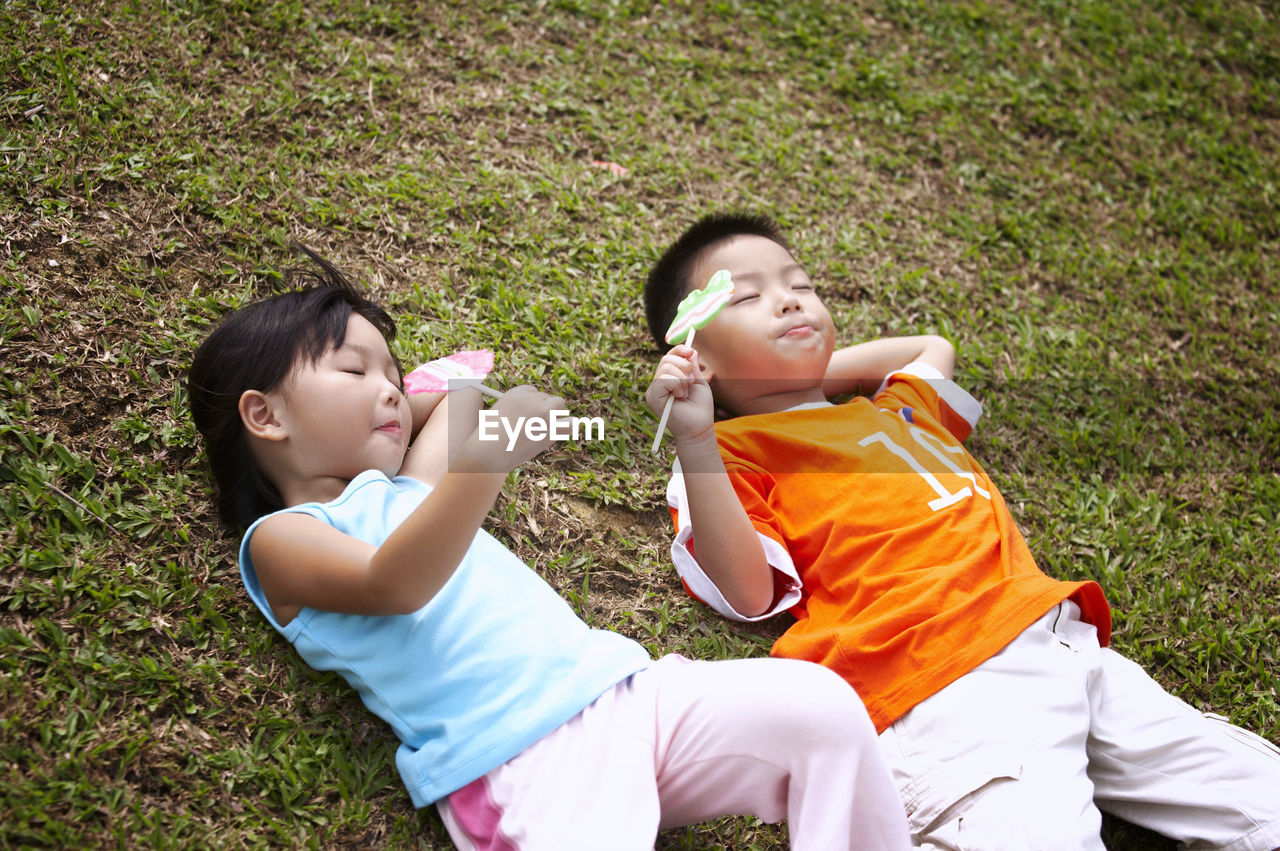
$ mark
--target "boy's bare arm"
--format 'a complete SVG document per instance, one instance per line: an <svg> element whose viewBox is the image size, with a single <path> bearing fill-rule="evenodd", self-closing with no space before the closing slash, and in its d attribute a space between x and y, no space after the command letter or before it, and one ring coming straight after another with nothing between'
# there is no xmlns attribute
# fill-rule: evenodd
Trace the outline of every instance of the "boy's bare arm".
<svg viewBox="0 0 1280 851"><path fill-rule="evenodd" d="M693 552L698 563L737 613L751 618L766 611L773 602L774 592L773 576L757 533L741 503L726 472L713 429L699 437L676 439L676 447L682 470L688 504L685 508L693 525Z"/></svg>
<svg viewBox="0 0 1280 851"><path fill-rule="evenodd" d="M875 391L886 376L914 361L921 361L934 367L946 378L950 379L954 373L955 349L948 340L935 334L904 337L884 338L857 344L838 350L833 353L824 377L822 392L829 397L850 393L869 394Z"/></svg>
<svg viewBox="0 0 1280 851"><path fill-rule="evenodd" d="M710 389L699 373L695 351L687 346L676 346L663 359L646 393L646 402L656 415L662 410L669 395L675 398L668 422L682 470L688 504L685 508L694 527L694 554L701 567L735 611L749 617L765 612L774 599L773 577L758 536L729 479L715 437L713 404Z"/></svg>

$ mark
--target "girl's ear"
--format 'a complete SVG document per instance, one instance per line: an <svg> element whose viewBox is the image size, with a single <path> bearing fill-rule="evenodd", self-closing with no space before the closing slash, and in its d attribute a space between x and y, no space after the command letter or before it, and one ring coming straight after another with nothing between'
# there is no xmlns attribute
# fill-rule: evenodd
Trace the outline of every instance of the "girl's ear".
<svg viewBox="0 0 1280 851"><path fill-rule="evenodd" d="M277 397L268 395L256 390L247 390L240 397L238 408L243 425L250 436L267 440L278 441L285 439L287 432L275 408L279 401Z"/></svg>

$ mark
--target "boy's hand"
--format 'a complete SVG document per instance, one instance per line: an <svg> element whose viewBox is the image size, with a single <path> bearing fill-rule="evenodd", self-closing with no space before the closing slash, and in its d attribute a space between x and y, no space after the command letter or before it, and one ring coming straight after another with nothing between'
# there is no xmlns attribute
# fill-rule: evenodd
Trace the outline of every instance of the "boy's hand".
<svg viewBox="0 0 1280 851"><path fill-rule="evenodd" d="M709 385L701 375L696 350L686 345L676 345L663 357L645 394L646 403L656 416L660 416L669 397L675 399L666 425L673 437L678 441L704 434L714 426L714 403Z"/></svg>

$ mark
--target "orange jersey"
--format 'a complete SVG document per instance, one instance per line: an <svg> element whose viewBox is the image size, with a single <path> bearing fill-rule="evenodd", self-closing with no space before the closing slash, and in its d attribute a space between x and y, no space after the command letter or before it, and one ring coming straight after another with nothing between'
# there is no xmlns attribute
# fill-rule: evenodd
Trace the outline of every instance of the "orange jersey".
<svg viewBox="0 0 1280 851"><path fill-rule="evenodd" d="M786 607L797 621L774 645L772 655L814 661L835 670L857 690L880 732L915 705L991 657L1058 602L1070 597L1106 644L1110 633L1110 611L1099 586L1092 582L1067 582L1049 578L1039 569L993 483L961 445L980 413L980 406L953 382L922 378L905 371L893 374L874 399L858 398L847 404L736 418L716 424L721 453L736 492L762 540L775 577L775 612ZM733 613L694 562L689 516L681 516L683 485L678 474L667 492L678 532L673 554L689 592L732 617ZM914 364L909 370L928 376L929 368Z"/></svg>

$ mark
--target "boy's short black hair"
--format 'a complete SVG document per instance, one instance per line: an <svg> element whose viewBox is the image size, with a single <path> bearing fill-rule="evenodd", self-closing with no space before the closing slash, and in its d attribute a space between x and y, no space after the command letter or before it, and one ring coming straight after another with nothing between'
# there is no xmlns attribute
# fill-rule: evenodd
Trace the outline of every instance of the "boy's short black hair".
<svg viewBox="0 0 1280 851"><path fill-rule="evenodd" d="M395 321L380 307L367 298L339 270L306 247L297 245L319 268L301 267L287 270L286 286L302 284L308 288L283 292L252 303L227 315L195 352L187 380L192 418L204 440L206 457L215 482L219 517L231 529L244 528L260 517L284 507L280 492L259 470L239 414L239 401L245 390L272 391L284 381L294 367L305 360L312 363L343 342L352 313L368 319L390 344L395 338Z"/></svg>
<svg viewBox="0 0 1280 851"><path fill-rule="evenodd" d="M738 213L712 213L701 218L686 230L662 255L649 274L644 291L646 319L649 331L660 350L665 352L671 346L665 342L665 334L675 316L679 303L692 288L691 276L696 263L707 250L737 236L759 236L770 240L791 251L777 222L765 215Z"/></svg>

